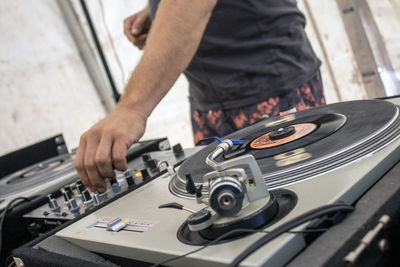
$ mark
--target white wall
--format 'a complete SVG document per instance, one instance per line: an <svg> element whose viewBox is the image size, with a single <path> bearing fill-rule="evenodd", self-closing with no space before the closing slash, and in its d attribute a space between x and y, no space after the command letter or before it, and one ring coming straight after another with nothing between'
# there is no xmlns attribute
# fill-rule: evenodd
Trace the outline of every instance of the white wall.
<svg viewBox="0 0 400 267"><path fill-rule="evenodd" d="M307 22L306 31L317 54L322 61L322 75L324 83L326 97L328 103L366 98L366 93L362 81L361 75L355 60L351 45L347 37L344 24L341 17L336 1L332 0L299 0L299 8L306 14Z"/></svg>
<svg viewBox="0 0 400 267"><path fill-rule="evenodd" d="M375 1L367 0L375 20L386 46L387 51L392 62L392 64L398 78L400 78L400 40L399 36L400 32L400 1L396 0L385 0Z"/></svg>
<svg viewBox="0 0 400 267"><path fill-rule="evenodd" d="M0 47L0 123L1 127L0 136L0 154L3 154L62 132L65 137L67 144L71 147L77 145L80 133L105 115L105 111L94 89L84 66L55 1L51 0L45 0L37 1L33 4L22 0L0 1L0 34L1 38Z"/></svg>

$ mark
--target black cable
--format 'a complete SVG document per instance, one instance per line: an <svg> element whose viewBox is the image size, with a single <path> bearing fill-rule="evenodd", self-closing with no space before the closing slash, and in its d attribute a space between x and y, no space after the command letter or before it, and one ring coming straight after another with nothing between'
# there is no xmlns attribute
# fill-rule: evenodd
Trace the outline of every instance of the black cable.
<svg viewBox="0 0 400 267"><path fill-rule="evenodd" d="M354 209L351 205L341 204L333 204L327 205L314 209L291 220L283 224L272 231L258 240L249 247L233 260L231 264L227 265L230 267L234 267L239 266L240 263L259 248L264 245L271 241L277 237L291 229L304 223L320 217L334 213L341 212L352 212Z"/></svg>
<svg viewBox="0 0 400 267"><path fill-rule="evenodd" d="M118 65L120 71L121 77L121 85L124 86L126 78L120 58L118 55L113 39L107 24L106 21L103 3L102 4L102 0L99 0L99 4L101 12L101 16L102 22L106 31L109 42L110 42L113 53Z"/></svg>
<svg viewBox="0 0 400 267"><path fill-rule="evenodd" d="M7 266L10 267L14 265L16 266L15 262L13 261Z"/></svg>
<svg viewBox="0 0 400 267"><path fill-rule="evenodd" d="M96 31L92 22L88 9L86 5L85 0L80 0L81 5L85 16L87 20L95 45L99 55L105 71L111 87L115 101L118 102L121 96L118 91L116 87L110 70L108 65L104 54L100 43L96 33Z"/></svg>
<svg viewBox="0 0 400 267"><path fill-rule="evenodd" d="M14 199L7 204L2 213L0 216L1 216L0 223L0 253L1 255L2 247L3 231L3 227L5 219L7 213L10 209L13 204L17 201L22 200L26 201L30 201L30 199L28 198L22 197L18 197Z"/></svg>
<svg viewBox="0 0 400 267"><path fill-rule="evenodd" d="M6 258L5 263L5 265L9 267L11 267L13 265L17 266L16 265L13 259L12 255L10 255ZM11 262L8 264L6 263ZM9 261L10 260L12 261Z"/></svg>
<svg viewBox="0 0 400 267"><path fill-rule="evenodd" d="M270 233L270 231L261 230L253 229L244 229L238 228L240 229L235 229L228 232L222 235L216 239L201 247L199 249L193 250L185 254L178 256L172 257L161 262L153 265L151 265L151 267L155 267L160 266L167 263L187 256L191 254L195 253L208 247L209 246L213 245L233 234L240 233ZM324 228L318 228L314 229L308 229L300 231L287 231L287 233L291 233L296 234L301 233L320 232L324 232L328 229Z"/></svg>

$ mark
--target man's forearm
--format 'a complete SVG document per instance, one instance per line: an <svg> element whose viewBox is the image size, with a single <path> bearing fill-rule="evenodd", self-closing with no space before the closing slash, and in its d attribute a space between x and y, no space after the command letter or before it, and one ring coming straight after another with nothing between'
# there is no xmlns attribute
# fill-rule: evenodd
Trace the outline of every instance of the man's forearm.
<svg viewBox="0 0 400 267"><path fill-rule="evenodd" d="M120 104L138 113L143 117L147 118L155 107L172 86L180 74L186 68L197 49L207 24L216 0L162 0L159 5L156 17L153 23L142 58L131 76Z"/></svg>

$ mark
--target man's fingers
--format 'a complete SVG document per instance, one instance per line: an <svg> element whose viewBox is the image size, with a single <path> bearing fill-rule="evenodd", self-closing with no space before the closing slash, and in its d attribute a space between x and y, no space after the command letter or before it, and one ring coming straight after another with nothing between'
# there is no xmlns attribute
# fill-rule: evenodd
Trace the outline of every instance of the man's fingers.
<svg viewBox="0 0 400 267"><path fill-rule="evenodd" d="M147 34L142 34L142 35L135 37L134 36L133 44L139 48L142 49L144 45L147 38Z"/></svg>
<svg viewBox="0 0 400 267"><path fill-rule="evenodd" d="M113 145L112 150L112 155L113 163L115 168L121 171L125 171L127 168L127 163L126 159L127 149L128 147L124 141L119 138L116 138Z"/></svg>
<svg viewBox="0 0 400 267"><path fill-rule="evenodd" d="M94 189L91 183L88 175L85 168L84 163L84 158L86 146L86 139L84 134L80 137L80 142L78 150L76 153L74 164L75 167L81 180L85 186L92 190Z"/></svg>
<svg viewBox="0 0 400 267"><path fill-rule="evenodd" d="M98 170L103 178L114 178L115 174L112 169L112 161L111 157L112 141L113 143L111 136L103 135L98 145L95 158L95 162Z"/></svg>
<svg viewBox="0 0 400 267"><path fill-rule="evenodd" d="M132 15L124 20L124 33L125 35L128 39L130 41L133 43L134 39L134 37L131 31L131 28L132 24L136 17L136 15Z"/></svg>
<svg viewBox="0 0 400 267"><path fill-rule="evenodd" d="M137 38L136 39L137 46L139 49L143 49L143 48L145 45L147 38L147 34L143 34L141 35Z"/></svg>
<svg viewBox="0 0 400 267"><path fill-rule="evenodd" d="M130 31L133 36L137 36L147 32L148 28L148 18L145 16L137 16L132 22L130 26Z"/></svg>
<svg viewBox="0 0 400 267"><path fill-rule="evenodd" d="M151 21L148 13L143 11L129 17L124 20L124 33L130 42L131 42L140 49L142 49L150 27Z"/></svg>
<svg viewBox="0 0 400 267"><path fill-rule="evenodd" d="M99 171L98 172L97 166L95 162L95 158L97 149L99 142L98 138L92 134L92 136L88 136L84 158L84 163L85 169L89 177L91 183L94 188L98 191L102 192L106 190L107 188L106 184Z"/></svg>

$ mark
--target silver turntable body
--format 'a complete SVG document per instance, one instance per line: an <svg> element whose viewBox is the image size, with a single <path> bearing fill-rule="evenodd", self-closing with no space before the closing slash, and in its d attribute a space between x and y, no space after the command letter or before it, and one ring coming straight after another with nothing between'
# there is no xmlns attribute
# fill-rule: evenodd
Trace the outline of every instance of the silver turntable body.
<svg viewBox="0 0 400 267"><path fill-rule="evenodd" d="M6 207L9 202L18 197L31 197L39 195L45 195L55 191L64 185L72 182L79 178L78 174L75 169L73 163L75 156L74 154L63 154L25 168L2 178L0 182L0 210Z"/></svg>
<svg viewBox="0 0 400 267"><path fill-rule="evenodd" d="M184 194L180 195L178 188L171 194L171 185L184 178L166 174L115 201L56 233L57 236L90 251L151 263L158 263L164 260L191 252L200 247L182 243L177 237L177 231L188 217L189 213L183 210L162 209L158 206L171 202L176 202L191 210L198 211L206 206ZM286 216L271 225L264 228L265 231L270 231L290 220L320 206L337 202L352 204L387 171L400 160L400 120L398 107L388 102L383 102L393 113L387 121L382 122L382 126L369 133L366 137L353 144L337 150L337 153L328 153L322 157L314 158L306 163L297 163L284 168L281 172L263 172L264 178L269 189L285 189L297 194L297 204ZM166 264L173 266L224 266L230 263L235 257L266 233L256 233L212 246ZM242 262L240 266L281 266L285 264L304 248L305 242L301 234L285 233L259 249ZM128 224L126 228L120 231L109 231L105 225L116 218ZM288 155L294 156L300 150L296 149L276 155L279 160L287 159ZM383 101L362 102L366 105L374 105ZM306 227L306 223L293 230L300 230ZM267 119L267 124L280 119ZM336 144L327 142L330 147ZM303 147L307 152L308 146Z"/></svg>

